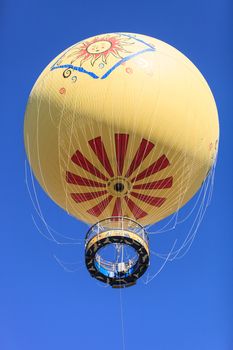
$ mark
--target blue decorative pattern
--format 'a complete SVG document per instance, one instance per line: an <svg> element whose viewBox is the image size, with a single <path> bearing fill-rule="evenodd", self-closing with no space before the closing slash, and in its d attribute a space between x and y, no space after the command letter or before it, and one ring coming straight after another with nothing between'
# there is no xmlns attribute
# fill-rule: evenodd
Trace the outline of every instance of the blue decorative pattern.
<svg viewBox="0 0 233 350"><path fill-rule="evenodd" d="M96 75L94 72L88 71L82 67L71 65L73 64L56 65L60 60L60 59L66 55L66 54L70 49L67 50L57 61L50 69L52 71L56 69L72 68L70 69L72 69L88 75L94 79L105 79L118 67L125 62L126 62L133 58L146 52L155 51L157 50L151 45L152 44L147 43L143 40L135 37L129 34L119 33L114 33L116 34L127 37L134 40L146 45L147 48L138 52L132 54L125 57L120 60L115 64L101 76Z"/></svg>
<svg viewBox="0 0 233 350"><path fill-rule="evenodd" d="M73 64L64 64L66 65L57 66L53 66L51 69L51 71L57 69L67 68L71 68L72 69L80 72L83 73L90 75L91 77L95 79L99 79L99 75L98 77L95 73L88 71L81 67L72 65Z"/></svg>

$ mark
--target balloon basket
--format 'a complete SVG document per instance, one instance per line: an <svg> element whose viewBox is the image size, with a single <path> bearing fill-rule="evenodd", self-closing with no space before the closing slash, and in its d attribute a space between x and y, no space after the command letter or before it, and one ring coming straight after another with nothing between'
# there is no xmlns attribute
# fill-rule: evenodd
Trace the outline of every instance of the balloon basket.
<svg viewBox="0 0 233 350"><path fill-rule="evenodd" d="M142 226L133 220L125 217L112 217L101 221L92 226L87 233L85 241L85 260L87 268L92 277L102 282L110 285L114 288L122 288L131 286L136 284L137 280L145 273L149 265L149 245L148 236L143 226Z"/></svg>

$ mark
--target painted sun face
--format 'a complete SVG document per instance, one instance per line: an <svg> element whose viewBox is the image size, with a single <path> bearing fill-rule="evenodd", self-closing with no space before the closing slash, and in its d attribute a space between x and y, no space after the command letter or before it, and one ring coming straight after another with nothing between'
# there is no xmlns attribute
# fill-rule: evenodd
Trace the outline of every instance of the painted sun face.
<svg viewBox="0 0 233 350"><path fill-rule="evenodd" d="M96 37L90 41L87 41L75 48L73 52L68 56L72 58L71 64L80 59L79 65L82 66L84 62L90 60L92 67L98 59L101 59L103 63L107 64L107 59L111 54L117 58L122 58L121 54L126 53L131 53L125 49L124 46L131 45L134 43L129 42L129 38L120 36L116 34L115 36L111 35L107 35L100 38Z"/></svg>
<svg viewBox="0 0 233 350"><path fill-rule="evenodd" d="M87 48L87 52L90 54L104 53L104 52L109 50L110 49L112 45L110 41L105 40L101 40L99 41L98 41L89 45Z"/></svg>

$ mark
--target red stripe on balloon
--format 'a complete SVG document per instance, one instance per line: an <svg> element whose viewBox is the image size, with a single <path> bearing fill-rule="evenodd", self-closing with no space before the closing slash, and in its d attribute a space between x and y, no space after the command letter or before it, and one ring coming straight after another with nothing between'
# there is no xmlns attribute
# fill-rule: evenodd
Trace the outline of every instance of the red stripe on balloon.
<svg viewBox="0 0 233 350"><path fill-rule="evenodd" d="M100 136L96 138L88 141L92 149L97 156L100 162L111 177L115 176L114 175L112 168L103 143Z"/></svg>
<svg viewBox="0 0 233 350"><path fill-rule="evenodd" d="M149 141L142 139L141 143L138 149L130 166L126 174L125 173L125 177L129 177L140 165L143 161L148 155L150 153L154 146L154 144Z"/></svg>
<svg viewBox="0 0 233 350"><path fill-rule="evenodd" d="M133 214L135 218L135 219L139 219L147 215L147 213L145 212L135 204L132 200L127 197L124 197L125 200L130 210Z"/></svg>
<svg viewBox="0 0 233 350"><path fill-rule="evenodd" d="M74 201L78 203L94 199L108 193L105 189L104 191L93 192L83 193L71 193L71 196Z"/></svg>
<svg viewBox="0 0 233 350"><path fill-rule="evenodd" d="M122 175L124 164L125 157L127 149L129 136L128 134L115 134L115 139L116 153L117 165L117 169L118 175Z"/></svg>
<svg viewBox="0 0 233 350"><path fill-rule="evenodd" d="M109 196L99 203L90 209L86 211L88 212L88 213L94 216L98 217L105 209L111 201L113 197L113 196L109 195L111 196Z"/></svg>
<svg viewBox="0 0 233 350"><path fill-rule="evenodd" d="M115 202L114 208L112 214L112 216L122 216L122 215L121 199L120 198L117 198Z"/></svg>
<svg viewBox="0 0 233 350"><path fill-rule="evenodd" d="M162 156L146 169L143 171L133 179L132 178L132 182L134 182L145 178L151 175L160 171L170 165L170 164L166 156L164 155L162 155Z"/></svg>
<svg viewBox="0 0 233 350"><path fill-rule="evenodd" d="M166 198L160 197L155 197L147 195L139 194L140 193L131 192L130 194L136 198L144 202L154 206L159 207L166 201Z"/></svg>
<svg viewBox="0 0 233 350"><path fill-rule="evenodd" d="M68 171L66 173L66 179L67 183L83 186L96 187L106 187L106 184L105 184L90 180L86 178L81 177L75 174Z"/></svg>
<svg viewBox="0 0 233 350"><path fill-rule="evenodd" d="M148 183L135 185L134 184L133 189L162 189L171 188L173 184L173 177L170 177L160 180Z"/></svg>
<svg viewBox="0 0 233 350"><path fill-rule="evenodd" d="M106 181L109 179L104 175L93 165L85 158L79 150L78 149L75 153L71 158L73 162L85 170L99 178Z"/></svg>

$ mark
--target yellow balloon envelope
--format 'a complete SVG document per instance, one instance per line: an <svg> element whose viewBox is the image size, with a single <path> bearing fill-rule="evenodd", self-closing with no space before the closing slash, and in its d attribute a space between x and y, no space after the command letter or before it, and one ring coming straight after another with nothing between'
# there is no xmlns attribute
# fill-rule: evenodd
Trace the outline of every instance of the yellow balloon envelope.
<svg viewBox="0 0 233 350"><path fill-rule="evenodd" d="M96 36L80 42L67 49L52 61L41 74L31 92L27 107L25 119L25 146L30 164L41 186L56 203L77 218L89 223L94 223L108 217L122 216L134 219L143 225L154 223L164 218L182 207L199 189L214 161L216 156L219 133L217 109L211 92L205 80L198 70L183 54L164 42L144 35L124 33L114 33Z"/></svg>

